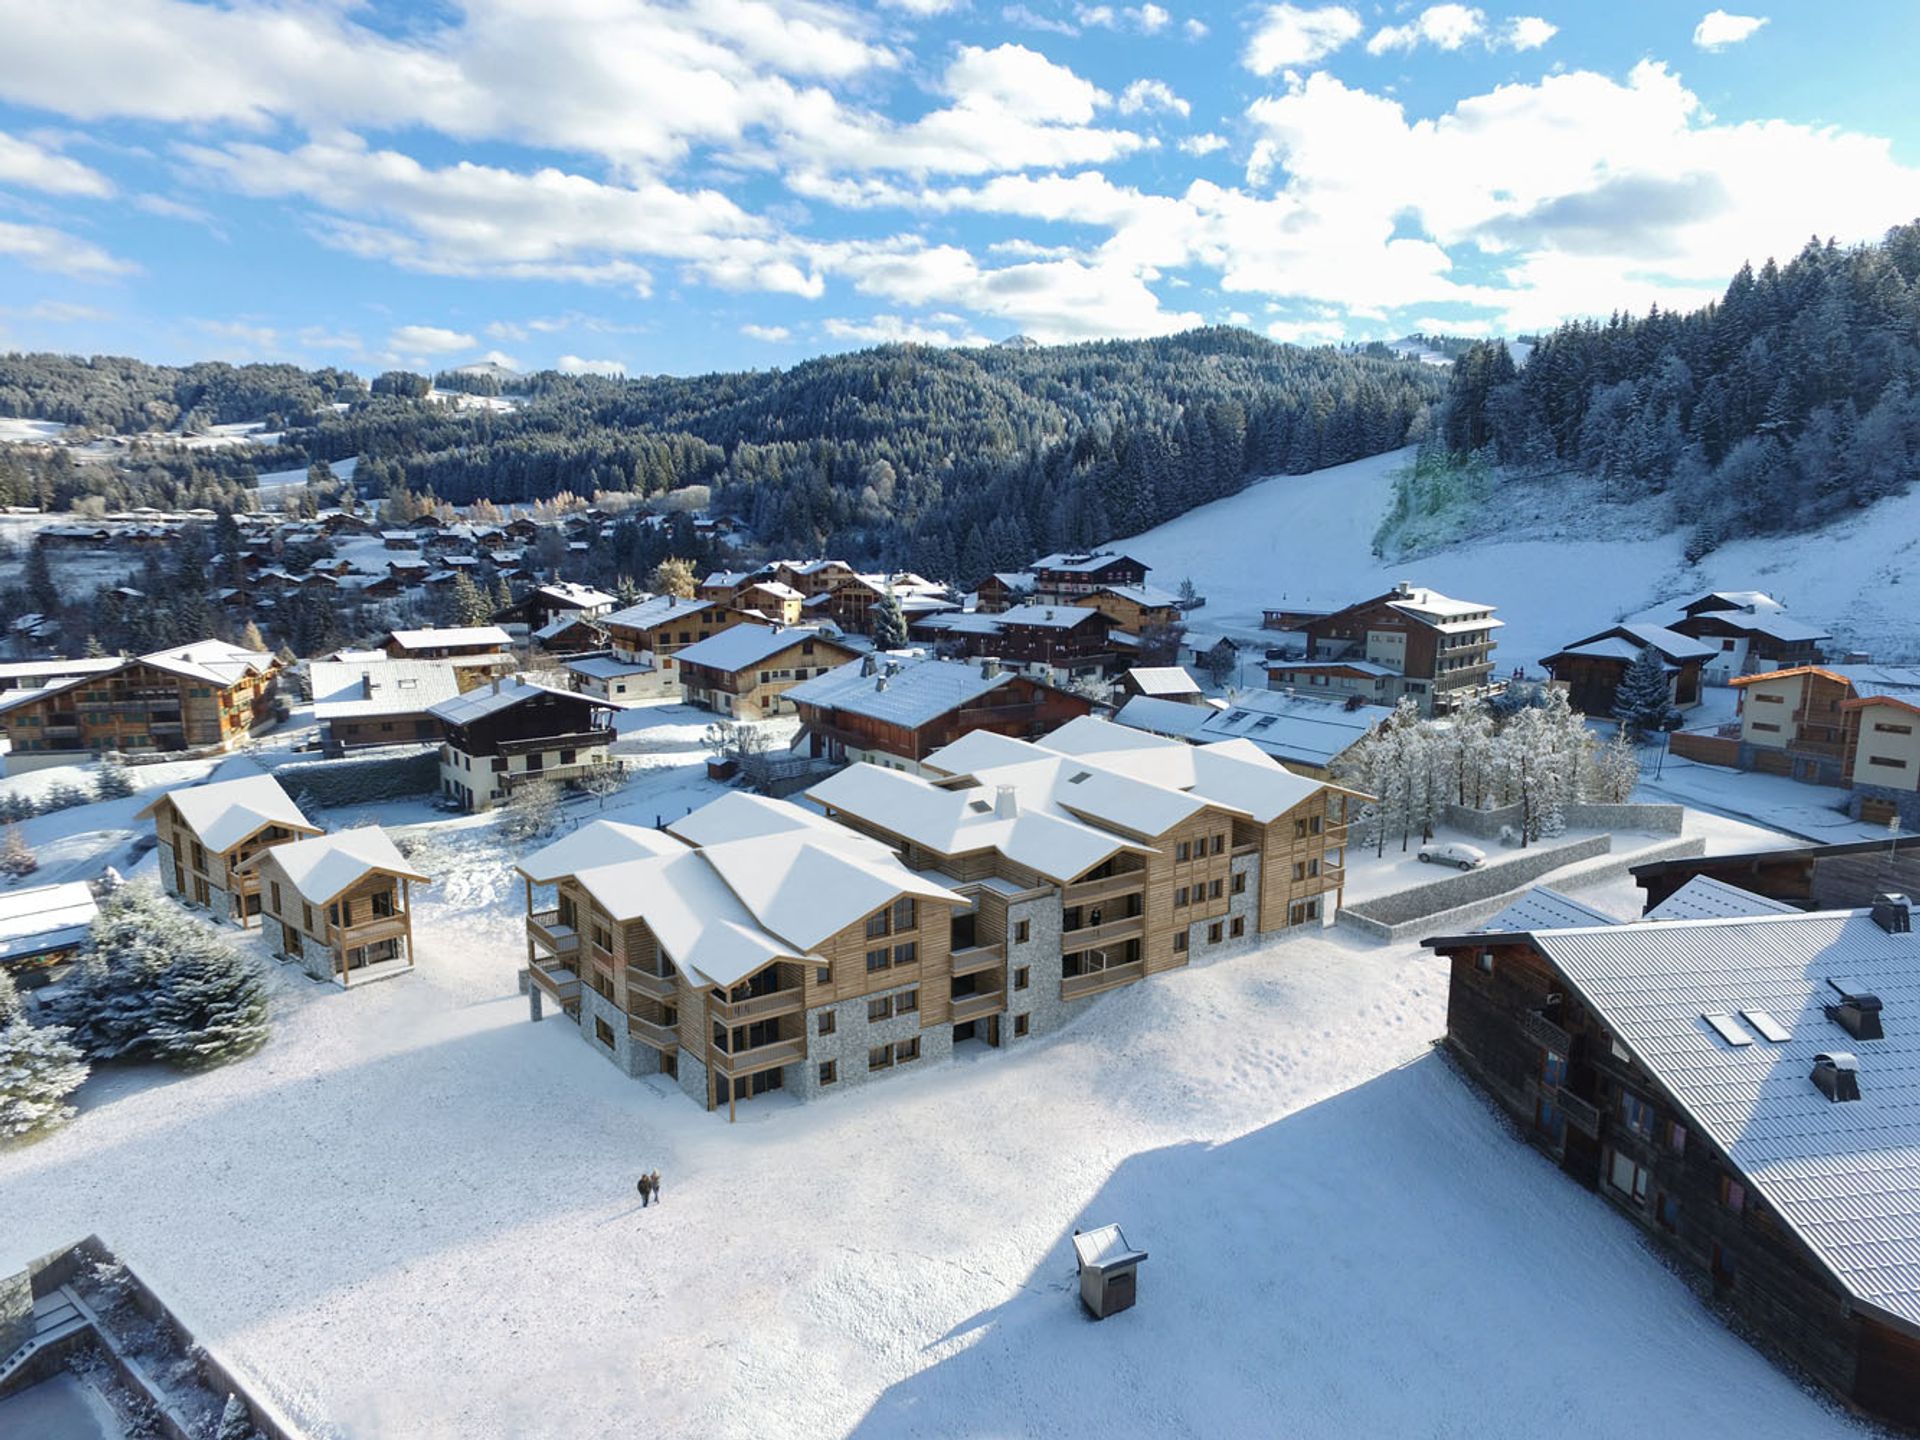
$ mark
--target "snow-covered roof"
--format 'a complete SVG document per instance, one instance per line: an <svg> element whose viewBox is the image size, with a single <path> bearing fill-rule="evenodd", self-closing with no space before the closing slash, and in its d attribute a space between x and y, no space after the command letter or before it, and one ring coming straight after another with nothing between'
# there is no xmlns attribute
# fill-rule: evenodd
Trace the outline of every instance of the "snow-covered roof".
<svg viewBox="0 0 1920 1440"><path fill-rule="evenodd" d="M1144 696L1197 695L1201 693L1201 686L1188 671L1178 666L1145 667L1137 666L1126 672L1126 676Z"/></svg>
<svg viewBox="0 0 1920 1440"><path fill-rule="evenodd" d="M1732 620L1722 612L1714 612L1713 619L1728 619L1734 626L1787 643L1821 640L1831 638L1831 632L1825 628L1781 615L1763 614Z"/></svg>
<svg viewBox="0 0 1920 1440"><path fill-rule="evenodd" d="M611 606L617 603L616 597L591 586L572 582L554 582L537 586L534 595L560 605L577 609L591 609Z"/></svg>
<svg viewBox="0 0 1920 1440"><path fill-rule="evenodd" d="M993 572L992 578L1000 582L1004 588L1017 593L1031 593L1037 585L1037 577L1030 572L1018 571L1014 572Z"/></svg>
<svg viewBox="0 0 1920 1440"><path fill-rule="evenodd" d="M1767 593L1754 590L1731 590L1709 592L1684 606L1690 612L1713 601L1719 601L1738 610L1752 612L1782 612L1786 607ZM1719 614L1724 612L1716 609L1709 612Z"/></svg>
<svg viewBox="0 0 1920 1440"><path fill-rule="evenodd" d="M1492 934L1514 934L1540 930L1614 924L1615 917L1543 885L1533 887L1476 928L1482 932Z"/></svg>
<svg viewBox="0 0 1920 1440"><path fill-rule="evenodd" d="M1492 611L1493 607L1487 603L1462 600L1447 596L1430 588L1408 586L1396 590L1385 597L1390 607L1410 616L1428 621L1455 621Z"/></svg>
<svg viewBox="0 0 1920 1440"><path fill-rule="evenodd" d="M1801 913L1796 906L1753 893L1706 875L1696 875L1657 905L1648 910L1643 918L1651 920L1701 919Z"/></svg>
<svg viewBox="0 0 1920 1440"><path fill-rule="evenodd" d="M1368 704L1356 706L1287 691L1256 690L1240 694L1222 710L1202 709L1197 733L1187 737L1200 740L1243 738L1278 760L1324 768L1393 713L1390 707ZM1126 707L1117 717L1121 724L1131 724ZM1159 725L1139 727L1174 733Z"/></svg>
<svg viewBox="0 0 1920 1440"><path fill-rule="evenodd" d="M100 674L120 667L126 662L118 656L105 656L88 658L6 662L0 664L0 679L24 682L45 681Z"/></svg>
<svg viewBox="0 0 1920 1440"><path fill-rule="evenodd" d="M1037 571L1053 571L1065 573L1083 573L1094 572L1118 562L1126 562L1145 569L1144 564L1118 552L1056 552L1032 562L1031 569Z"/></svg>
<svg viewBox="0 0 1920 1440"><path fill-rule="evenodd" d="M651 673L655 669L654 665L638 662L628 662L604 655L598 655L567 660L563 662L562 668L571 673L598 680L610 680L634 675Z"/></svg>
<svg viewBox="0 0 1920 1440"><path fill-rule="evenodd" d="M322 722L366 716L424 713L436 704L459 695L458 670L445 661L393 659L378 651L378 659L346 661L312 661L309 667L315 719Z"/></svg>
<svg viewBox="0 0 1920 1440"><path fill-rule="evenodd" d="M685 854L626 860L578 871L575 878L616 922L643 920L671 959L699 983L730 986L777 959L803 960L805 950L763 929L699 853L689 848Z"/></svg>
<svg viewBox="0 0 1920 1440"><path fill-rule="evenodd" d="M403 649L416 649L450 646L490 645L502 650L511 650L512 637L499 625L474 626L395 630L391 632L391 640Z"/></svg>
<svg viewBox="0 0 1920 1440"><path fill-rule="evenodd" d="M1096 619L1104 619L1096 609L1075 605L1049 605L1025 603L987 617L1001 626L1015 625L1042 628L1071 629Z"/></svg>
<svg viewBox="0 0 1920 1440"><path fill-rule="evenodd" d="M563 611L546 624L531 631L531 638L542 641L554 639L577 627L583 627L597 632L600 628L597 621L576 611Z"/></svg>
<svg viewBox="0 0 1920 1440"><path fill-rule="evenodd" d="M1318 672L1332 670L1349 670L1368 677L1398 677L1401 672L1379 663L1362 659L1321 658L1308 660L1266 662L1265 668L1269 673L1284 672Z"/></svg>
<svg viewBox="0 0 1920 1440"><path fill-rule="evenodd" d="M716 601L660 595L599 617L599 624L609 627L617 626L641 630L649 630L699 613L713 607Z"/></svg>
<svg viewBox="0 0 1920 1440"><path fill-rule="evenodd" d="M524 674L515 674L435 704L428 712L450 725L466 725L513 707L543 694L560 696L586 704L598 703L591 697L545 683Z"/></svg>
<svg viewBox="0 0 1920 1440"><path fill-rule="evenodd" d="M980 665L921 656L870 656L857 659L792 687L785 697L795 703L831 708L912 729L924 725L1009 683L1014 677L1007 671L987 676Z"/></svg>
<svg viewBox="0 0 1920 1440"><path fill-rule="evenodd" d="M1858 1304L1891 1314L1909 1326L1920 1325L1920 1029L1920 935L1884 931L1866 910L1697 920L1667 920L1537 933L1533 938L1583 999L1687 1115L1751 1181L1778 1219L1801 1239ZM1838 988L1878 995L1886 1007L1884 1039L1858 1040L1827 1016L1825 1007L1839 1000ZM1858 1055L1859 1100L1831 1101L1809 1079L1815 1056L1837 1051Z"/></svg>
<svg viewBox="0 0 1920 1440"><path fill-rule="evenodd" d="M900 895L961 902L960 895L908 868L883 847L870 841L850 844L815 828L801 828L702 846L700 853L763 926L807 951Z"/></svg>
<svg viewBox="0 0 1920 1440"><path fill-rule="evenodd" d="M1140 755L1142 751L1102 753L1097 761L1053 745L1061 730L1053 733L1044 747L978 730L927 757L926 765L951 775L967 776L992 793L1010 787L1022 804L1092 823L1143 840L1151 840L1201 812L1207 802L1171 785L1141 778L1139 772L1155 766L1116 763ZM1110 725L1106 728L1143 745L1187 746ZM1064 731L1093 717L1079 717Z"/></svg>
<svg viewBox="0 0 1920 1440"><path fill-rule="evenodd" d="M515 867L535 884L549 884L580 871L624 860L684 853L686 845L655 828L605 820L593 820L525 857Z"/></svg>
<svg viewBox="0 0 1920 1440"><path fill-rule="evenodd" d="M1100 593L1113 595L1130 601L1144 608L1178 608L1179 598L1176 594L1148 585L1109 585L1101 587Z"/></svg>
<svg viewBox="0 0 1920 1440"><path fill-rule="evenodd" d="M735 672L762 662L802 642L817 642L841 653L846 651L815 629L799 627L773 627L743 622L676 651L673 657L679 665L698 665L725 672Z"/></svg>
<svg viewBox="0 0 1920 1440"><path fill-rule="evenodd" d="M802 592L781 582L773 580L763 580L746 587L745 593L750 594L761 592L783 600L804 599Z"/></svg>
<svg viewBox="0 0 1920 1440"><path fill-rule="evenodd" d="M139 812L139 818L150 817L163 800L171 802L184 823L208 850L219 855L272 824L313 833L318 831L271 775L256 774L171 790L156 798Z"/></svg>
<svg viewBox="0 0 1920 1440"><path fill-rule="evenodd" d="M668 824L667 830L688 843L701 846L721 844L745 838L790 833L806 833L823 839L827 843L869 847L878 853L890 853L886 846L852 831L803 806L742 791L731 791Z"/></svg>
<svg viewBox="0 0 1920 1440"><path fill-rule="evenodd" d="M139 656L141 662L183 677L221 686L228 686L248 677L271 669L275 661L271 654L246 650L239 646L209 639Z"/></svg>
<svg viewBox="0 0 1920 1440"><path fill-rule="evenodd" d="M99 908L87 883L76 881L41 886L0 894L0 962L18 960L79 944L84 940Z"/></svg>
<svg viewBox="0 0 1920 1440"><path fill-rule="evenodd" d="M306 901L324 905L371 873L381 872L423 883L431 883L429 877L412 868L380 826L365 826L274 846L249 859L245 865L256 869L270 858Z"/></svg>
<svg viewBox="0 0 1920 1440"><path fill-rule="evenodd" d="M1235 738L1197 745L1120 725L1099 717L1083 716L1070 721L1038 742L1043 747L1095 763L1129 777L1181 793L1196 803L1203 801L1253 818L1264 825L1322 791L1324 783L1292 772L1245 739Z"/></svg>
<svg viewBox="0 0 1920 1440"><path fill-rule="evenodd" d="M1128 699L1115 716L1116 723L1153 734L1187 738L1195 737L1215 711L1208 706L1147 696L1135 696Z"/></svg>
<svg viewBox="0 0 1920 1440"><path fill-rule="evenodd" d="M1857 697L1864 699L1892 699L1911 704L1920 699L1920 666L1850 665L1843 664L1822 667L1848 680Z"/></svg>

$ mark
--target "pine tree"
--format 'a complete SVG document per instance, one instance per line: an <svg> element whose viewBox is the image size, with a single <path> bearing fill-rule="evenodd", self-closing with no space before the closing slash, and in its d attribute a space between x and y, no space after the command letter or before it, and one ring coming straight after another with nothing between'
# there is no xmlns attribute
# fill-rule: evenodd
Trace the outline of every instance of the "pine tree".
<svg viewBox="0 0 1920 1440"><path fill-rule="evenodd" d="M8 824L4 846L0 848L0 873L15 880L23 878L38 870L38 859L27 844L17 824Z"/></svg>
<svg viewBox="0 0 1920 1440"><path fill-rule="evenodd" d="M191 923L160 899L150 884L124 885L102 903L77 967L49 1001L53 1018L70 1029L75 1041L94 1060L142 1059L151 1056L152 998L159 988L174 952L191 942L185 933Z"/></svg>
<svg viewBox="0 0 1920 1440"><path fill-rule="evenodd" d="M135 793L136 788L124 760L115 753L102 756L94 780L95 798L102 801L129 797Z"/></svg>
<svg viewBox="0 0 1920 1440"><path fill-rule="evenodd" d="M81 1053L69 1040L65 1030L57 1026L34 1026L26 1018L10 975L0 969L0 1143L14 1142L64 1123L75 1111L65 1100L87 1077L89 1069Z"/></svg>
<svg viewBox="0 0 1920 1440"><path fill-rule="evenodd" d="M468 575L463 572L456 575L449 589L446 609L449 623L456 626L476 626L485 624L491 613L491 605Z"/></svg>
<svg viewBox="0 0 1920 1440"><path fill-rule="evenodd" d="M1612 716L1635 741L1642 740L1648 733L1666 730L1675 711L1671 701L1670 680L1663 662L1653 647L1645 647L1627 669L1616 688Z"/></svg>
<svg viewBox="0 0 1920 1440"><path fill-rule="evenodd" d="M870 635L876 650L886 651L904 648L908 642L907 623L897 598L890 583L884 597L870 609Z"/></svg>
<svg viewBox="0 0 1920 1440"><path fill-rule="evenodd" d="M230 1394L221 1415L214 1440L257 1440L258 1434L253 1424L251 1415L245 1403L235 1394Z"/></svg>
<svg viewBox="0 0 1920 1440"><path fill-rule="evenodd" d="M202 1069L236 1060L259 1049L269 1036L267 984L257 962L196 924L191 926L193 942L174 956L152 1001L152 1022L148 1037L155 1057L184 1069Z"/></svg>

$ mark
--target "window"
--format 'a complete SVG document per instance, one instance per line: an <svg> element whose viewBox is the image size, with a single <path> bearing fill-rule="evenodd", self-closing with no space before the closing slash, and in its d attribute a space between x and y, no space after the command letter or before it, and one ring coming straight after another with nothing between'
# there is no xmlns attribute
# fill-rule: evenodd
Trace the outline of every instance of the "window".
<svg viewBox="0 0 1920 1440"><path fill-rule="evenodd" d="M596 917L591 926L592 942L599 949L610 954L612 950L612 934L609 926L601 924Z"/></svg>
<svg viewBox="0 0 1920 1440"><path fill-rule="evenodd" d="M1614 1189L1638 1202L1644 1203L1647 1199L1649 1175L1645 1168L1626 1155L1615 1150L1613 1154L1608 1178Z"/></svg>
<svg viewBox="0 0 1920 1440"><path fill-rule="evenodd" d="M1653 1109L1649 1102L1625 1090L1620 1093L1619 1113L1622 1123L1630 1130L1641 1137L1651 1139L1653 1134L1654 1118Z"/></svg>
<svg viewBox="0 0 1920 1440"><path fill-rule="evenodd" d="M1780 725L1773 723L1756 722L1750 722L1751 728L1756 731L1771 732L1776 733L1780 731Z"/></svg>
<svg viewBox="0 0 1920 1440"><path fill-rule="evenodd" d="M1785 697L1779 694L1760 692L1753 692L1752 698L1756 703L1783 704Z"/></svg>
<svg viewBox="0 0 1920 1440"><path fill-rule="evenodd" d="M837 1083L837 1061L826 1061L819 1064L818 1071L819 1084L823 1087Z"/></svg>
<svg viewBox="0 0 1920 1440"><path fill-rule="evenodd" d="M1657 1212L1660 1225L1670 1232L1678 1232L1679 1204L1677 1198L1670 1194L1662 1193L1658 1201Z"/></svg>
<svg viewBox="0 0 1920 1440"><path fill-rule="evenodd" d="M891 1045L881 1045L870 1048L868 1058L868 1071L875 1071L890 1068L893 1062Z"/></svg>
<svg viewBox="0 0 1920 1440"><path fill-rule="evenodd" d="M1567 1075L1567 1057L1550 1050L1542 1050L1541 1080L1543 1084L1557 1087L1565 1083Z"/></svg>
<svg viewBox="0 0 1920 1440"><path fill-rule="evenodd" d="M918 1059L920 1054L920 1038L916 1036L907 1040L896 1043L894 1047L894 1058L896 1063L904 1064Z"/></svg>
<svg viewBox="0 0 1920 1440"><path fill-rule="evenodd" d="M1684 1154L1687 1140L1687 1130L1675 1121L1666 1124L1664 1137L1667 1148L1676 1154Z"/></svg>
<svg viewBox="0 0 1920 1440"><path fill-rule="evenodd" d="M1030 1016L1026 1014L1020 1014L1013 1017L1013 1035L1017 1038L1024 1038L1029 1034Z"/></svg>
<svg viewBox="0 0 1920 1440"><path fill-rule="evenodd" d="M596 1017L595 1022L595 1031L596 1037L600 1043L610 1049L614 1048L615 1044L614 1031L605 1019Z"/></svg>
<svg viewBox="0 0 1920 1440"><path fill-rule="evenodd" d="M1222 898L1223 892L1223 880L1215 879L1208 884L1208 898L1215 900Z"/></svg>
<svg viewBox="0 0 1920 1440"><path fill-rule="evenodd" d="M1315 815L1309 818L1308 824L1309 834L1316 835L1322 833L1322 816Z"/></svg>
<svg viewBox="0 0 1920 1440"><path fill-rule="evenodd" d="M1029 988L1030 982L1030 967L1026 966L1016 967L1014 974L1014 987L1016 991Z"/></svg>
<svg viewBox="0 0 1920 1440"><path fill-rule="evenodd" d="M1181 841L1176 846L1176 862L1185 862L1190 860L1192 848L1189 842Z"/></svg>
<svg viewBox="0 0 1920 1440"><path fill-rule="evenodd" d="M893 964L897 967L917 963L917 942L907 942L893 947L892 958Z"/></svg>
<svg viewBox="0 0 1920 1440"><path fill-rule="evenodd" d="M274 880L270 885L272 908L276 914L284 914L280 884Z"/></svg>
<svg viewBox="0 0 1920 1440"><path fill-rule="evenodd" d="M559 765L564 766L570 766L575 763L577 752L573 749L562 749L559 753Z"/></svg>
<svg viewBox="0 0 1920 1440"><path fill-rule="evenodd" d="M918 991L914 988L900 993L894 1000L895 1013L903 1015L916 1012L918 1007L917 1001Z"/></svg>
<svg viewBox="0 0 1920 1440"><path fill-rule="evenodd" d="M892 911L892 920L894 931L909 931L917 928L917 904L913 898L908 897L895 901Z"/></svg>
<svg viewBox="0 0 1920 1440"><path fill-rule="evenodd" d="M1230 892L1237 895L1245 893L1247 876L1245 872L1240 872L1232 876Z"/></svg>
<svg viewBox="0 0 1920 1440"><path fill-rule="evenodd" d="M878 1023L890 1019L893 1014L893 999L889 996L870 998L868 1010L868 1023Z"/></svg>
<svg viewBox="0 0 1920 1440"><path fill-rule="evenodd" d="M1212 854L1219 855L1224 852L1225 840L1225 833L1217 833L1212 837L1211 848Z"/></svg>
<svg viewBox="0 0 1920 1440"><path fill-rule="evenodd" d="M889 921L888 912L883 909L868 917L865 924L865 937L871 939L880 938L889 934Z"/></svg>
<svg viewBox="0 0 1920 1440"><path fill-rule="evenodd" d="M311 905L303 903L303 928L310 933L314 932L313 915Z"/></svg>
<svg viewBox="0 0 1920 1440"><path fill-rule="evenodd" d="M1016 922L1014 930L1014 939L1016 943L1028 943L1030 936L1030 922L1024 919Z"/></svg>
<svg viewBox="0 0 1920 1440"><path fill-rule="evenodd" d="M1183 931L1176 932L1173 938L1173 950L1177 953L1185 953L1188 948L1188 935Z"/></svg>
<svg viewBox="0 0 1920 1440"><path fill-rule="evenodd" d="M1875 721L1873 726L1874 732L1901 735L1909 735L1913 733L1913 728L1911 724Z"/></svg>
<svg viewBox="0 0 1920 1440"><path fill-rule="evenodd" d="M881 971L889 967L891 952L885 947L868 950L865 956L866 969L870 973Z"/></svg>
<svg viewBox="0 0 1920 1440"><path fill-rule="evenodd" d="M830 966L818 966L816 970L816 983L822 986L830 986L832 982L832 971Z"/></svg>
<svg viewBox="0 0 1920 1440"><path fill-rule="evenodd" d="M1891 768L1907 769L1907 761L1904 759L1886 756L1872 755L1868 757L1869 765Z"/></svg>
<svg viewBox="0 0 1920 1440"><path fill-rule="evenodd" d="M1223 938L1223 926L1221 922L1215 921L1208 926L1208 944L1219 944Z"/></svg>
<svg viewBox="0 0 1920 1440"><path fill-rule="evenodd" d="M836 1027L836 1016L834 1011L828 1009L821 1012L818 1018L817 1033L823 1037L835 1033Z"/></svg>
<svg viewBox="0 0 1920 1440"><path fill-rule="evenodd" d="M1245 933L1245 917L1236 916L1231 919L1229 925L1229 933L1232 938L1243 938Z"/></svg>
<svg viewBox="0 0 1920 1440"><path fill-rule="evenodd" d="M1482 974L1492 974L1494 967L1494 958L1492 950L1480 950L1476 956L1476 966Z"/></svg>
<svg viewBox="0 0 1920 1440"><path fill-rule="evenodd" d="M1306 838L1308 830L1306 817L1295 819L1294 826L1294 835L1296 839Z"/></svg>
<svg viewBox="0 0 1920 1440"><path fill-rule="evenodd" d="M1722 1177L1720 1184L1720 1199L1723 1206L1733 1213L1742 1213L1746 1207L1746 1196L1743 1184L1734 1180L1730 1177Z"/></svg>
<svg viewBox="0 0 1920 1440"><path fill-rule="evenodd" d="M1623 1063L1631 1063L1631 1054L1617 1038L1610 1038L1609 1047L1610 1053L1613 1058Z"/></svg>
<svg viewBox="0 0 1920 1440"><path fill-rule="evenodd" d="M1176 889L1174 903L1176 907L1186 907L1189 903L1189 887L1182 886Z"/></svg>
<svg viewBox="0 0 1920 1440"><path fill-rule="evenodd" d="M1293 874L1292 878L1296 881L1303 881L1307 876L1307 871L1305 862L1297 861L1293 865Z"/></svg>

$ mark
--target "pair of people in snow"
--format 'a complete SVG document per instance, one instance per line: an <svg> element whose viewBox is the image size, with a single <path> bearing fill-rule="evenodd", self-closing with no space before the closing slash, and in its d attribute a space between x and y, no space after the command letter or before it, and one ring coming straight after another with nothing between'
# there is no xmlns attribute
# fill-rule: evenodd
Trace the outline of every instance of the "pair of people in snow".
<svg viewBox="0 0 1920 1440"><path fill-rule="evenodd" d="M637 1188L644 1208L660 1198L661 1179L658 1170L640 1176Z"/></svg>

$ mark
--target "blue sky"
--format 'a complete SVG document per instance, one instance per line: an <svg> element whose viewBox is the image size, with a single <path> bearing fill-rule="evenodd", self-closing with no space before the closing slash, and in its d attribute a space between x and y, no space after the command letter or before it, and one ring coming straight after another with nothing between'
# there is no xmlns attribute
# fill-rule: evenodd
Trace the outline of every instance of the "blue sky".
<svg viewBox="0 0 1920 1440"><path fill-rule="evenodd" d="M1021 332L1049 341L1165 333L1201 323L1237 323L1285 341L1387 338L1418 328L1503 334L1621 307L1695 304L1717 292L1742 258L1791 253L1812 233L1856 242L1920 215L1920 109L1910 102L1919 41L1911 0L1711 10L1658 0L1558 5L1214 5L908 0L854 8L824 0L370 0L0 0L0 347L429 369L492 356L514 366L680 373L773 365L890 338L968 344Z"/></svg>

